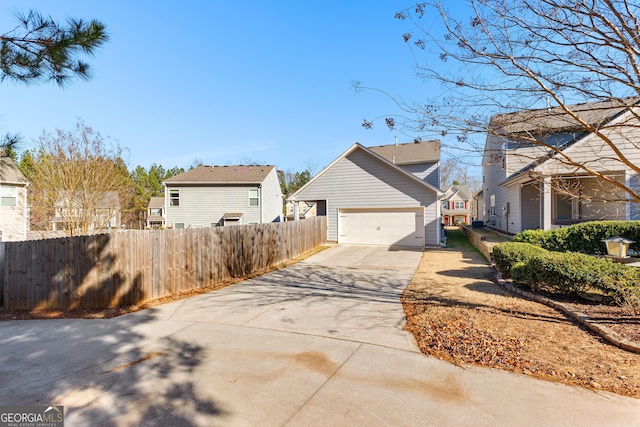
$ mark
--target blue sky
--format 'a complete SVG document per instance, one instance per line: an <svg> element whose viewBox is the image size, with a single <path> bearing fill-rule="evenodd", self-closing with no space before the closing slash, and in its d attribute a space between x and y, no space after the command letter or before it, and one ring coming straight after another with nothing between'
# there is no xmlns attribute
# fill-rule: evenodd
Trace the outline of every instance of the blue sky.
<svg viewBox="0 0 640 427"><path fill-rule="evenodd" d="M111 39L91 61L93 77L89 82L77 81L63 89L52 84L28 86L5 82L0 85L0 132L18 132L25 138L24 148L29 148L43 130L71 129L78 118L129 150L125 159L130 167L157 165L188 167L197 158L208 164L234 164L252 161L276 165L280 169L302 170L309 161L317 163L319 169L327 165L356 141L368 146L393 143L396 135L402 143L410 138L390 131L380 122L372 131L362 128L361 121L396 112L391 102L380 94L365 91L355 94L350 84L353 80L416 101L438 89L417 79L411 53L401 38L412 24L394 19L394 12L410 6L411 2L324 1L320 2L294 1L188 1L182 2L113 0L108 2L11 0L0 5L0 32L13 28L15 11L27 11L32 8L61 21L69 17L100 20L106 24Z"/></svg>

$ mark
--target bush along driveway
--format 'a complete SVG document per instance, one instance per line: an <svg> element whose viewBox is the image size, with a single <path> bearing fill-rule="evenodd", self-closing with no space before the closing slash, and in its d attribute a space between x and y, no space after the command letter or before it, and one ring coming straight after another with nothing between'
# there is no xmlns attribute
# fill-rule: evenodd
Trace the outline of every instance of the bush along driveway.
<svg viewBox="0 0 640 427"><path fill-rule="evenodd" d="M495 272L486 261L464 238L459 231L449 231L449 248L426 250L413 280L403 294L402 300L407 317L407 329L413 333L422 352L459 364L473 364L508 370L543 379L631 396L640 398L640 355L628 352L614 346L582 327L571 318L552 308L510 293L495 283Z"/></svg>

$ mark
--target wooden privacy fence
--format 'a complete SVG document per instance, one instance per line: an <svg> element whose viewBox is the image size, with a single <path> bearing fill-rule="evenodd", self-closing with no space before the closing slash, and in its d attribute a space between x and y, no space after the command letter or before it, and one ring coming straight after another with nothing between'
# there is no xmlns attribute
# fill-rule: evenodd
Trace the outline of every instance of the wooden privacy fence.
<svg viewBox="0 0 640 427"><path fill-rule="evenodd" d="M181 292L197 289L233 278L238 278L267 269L326 243L326 217L314 217L299 221L277 223L190 229L123 231L106 234L32 241L0 243L0 290L6 310L59 309L63 310L125 306L139 304Z"/></svg>

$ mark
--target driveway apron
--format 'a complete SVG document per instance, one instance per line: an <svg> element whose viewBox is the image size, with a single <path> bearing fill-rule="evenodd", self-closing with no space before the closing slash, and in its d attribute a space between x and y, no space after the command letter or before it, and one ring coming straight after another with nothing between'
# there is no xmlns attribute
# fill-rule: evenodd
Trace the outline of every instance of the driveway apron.
<svg viewBox="0 0 640 427"><path fill-rule="evenodd" d="M422 252L408 249L397 249L379 246L337 246L287 268L214 292L185 300L169 318L175 320L217 323L306 334L374 344L413 351L419 351L412 335L402 329L405 321L405 317L400 300L400 295L409 282L419 262Z"/></svg>
<svg viewBox="0 0 640 427"><path fill-rule="evenodd" d="M439 425L518 426L611 426L640 424L640 401L608 393L597 393L490 369L457 366L420 354L412 337L402 330L404 316L399 298L419 262L422 252L381 247L333 246L301 263L209 293L108 320L68 319L0 322L0 405L64 405L66 426L393 426Z"/></svg>

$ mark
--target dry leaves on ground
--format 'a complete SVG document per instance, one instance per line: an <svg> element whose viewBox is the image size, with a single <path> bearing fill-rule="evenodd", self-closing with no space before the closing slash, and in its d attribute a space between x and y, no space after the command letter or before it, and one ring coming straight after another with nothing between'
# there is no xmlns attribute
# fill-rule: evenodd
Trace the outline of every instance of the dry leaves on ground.
<svg viewBox="0 0 640 427"><path fill-rule="evenodd" d="M412 332L423 352L454 363L468 363L518 372L538 378L597 389L640 398L640 355L628 352L607 343L552 308L511 294L493 282L494 271L487 264L483 257L469 247L463 239L458 239L453 232L449 242L453 248L426 250L417 272L402 296L407 319L406 329Z"/></svg>

